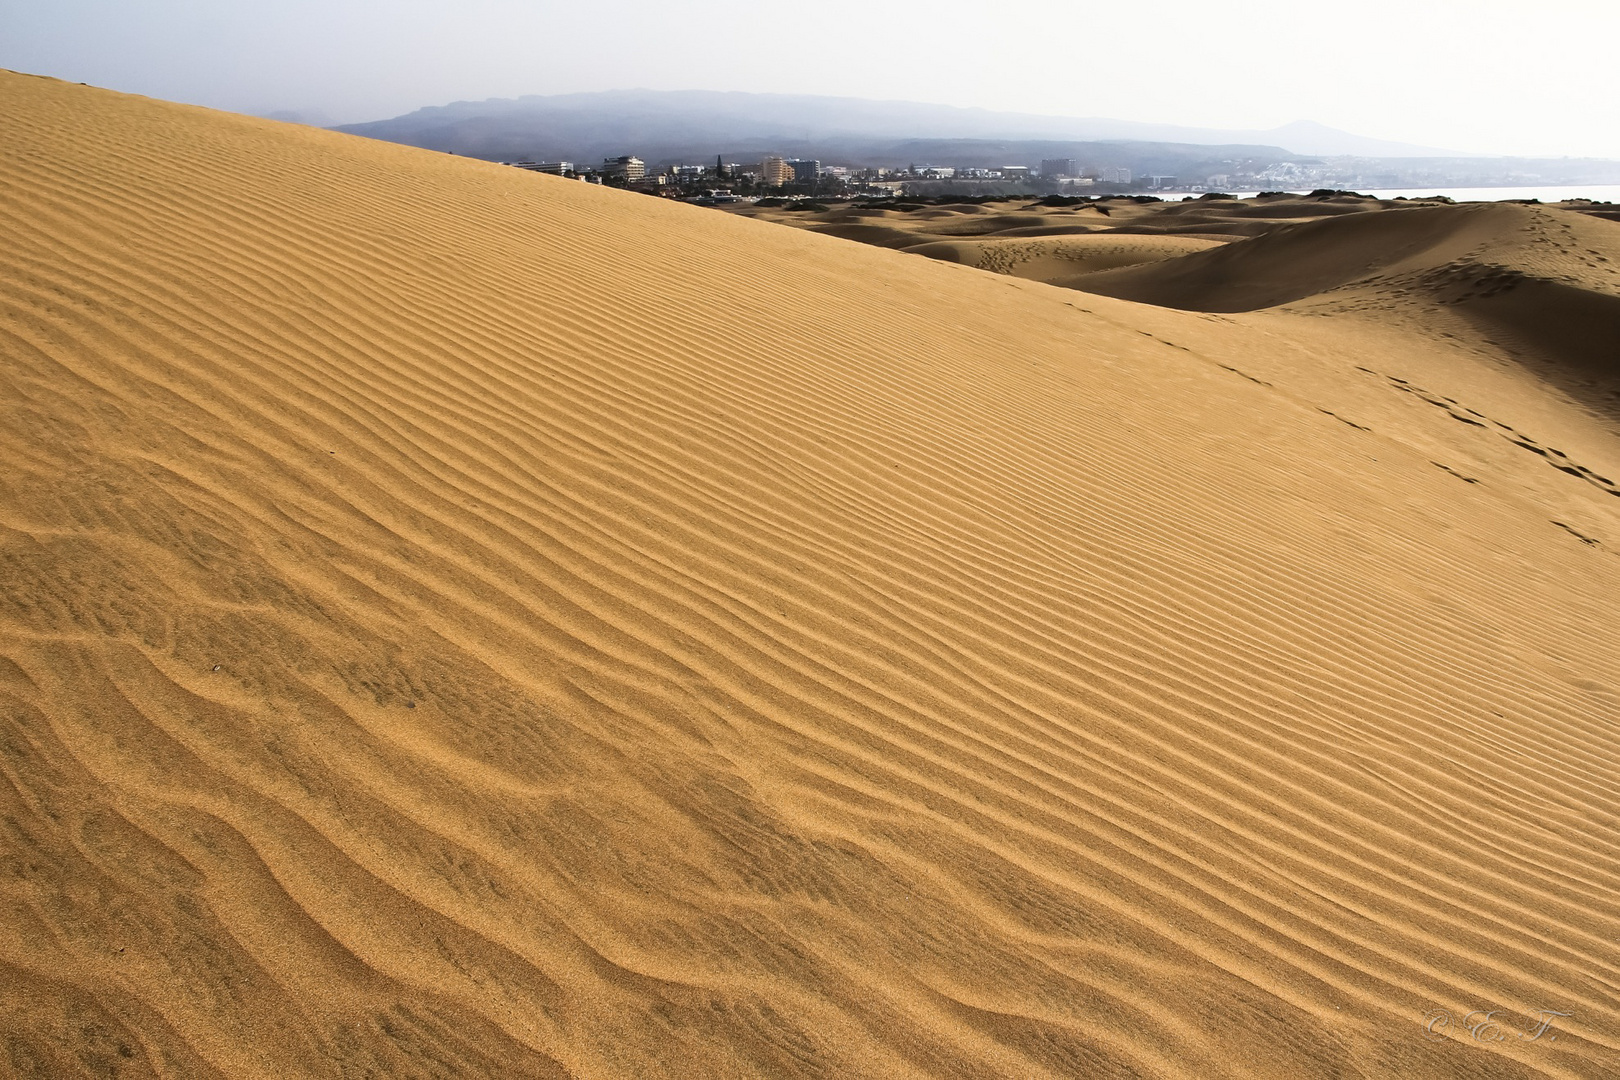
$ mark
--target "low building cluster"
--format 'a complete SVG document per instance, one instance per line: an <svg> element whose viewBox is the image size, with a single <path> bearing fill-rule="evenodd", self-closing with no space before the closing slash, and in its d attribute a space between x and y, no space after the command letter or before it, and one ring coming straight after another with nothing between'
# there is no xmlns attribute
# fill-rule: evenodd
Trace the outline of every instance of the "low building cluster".
<svg viewBox="0 0 1620 1080"><path fill-rule="evenodd" d="M651 170L645 160L630 154L603 159L598 167L581 167L572 162L520 160L502 163L516 168L693 201L712 202L771 195L837 198L857 196L876 197L920 193L924 186L945 182L968 190L1030 187L1031 193L1102 184L1123 187L1133 183L1130 169L1115 166L1089 166L1072 159L1044 160L1038 169L1014 163L991 167L910 163L904 167L869 167L829 164L813 159L766 155L757 163L727 162L719 155L712 164L675 162Z"/></svg>
<svg viewBox="0 0 1620 1080"><path fill-rule="evenodd" d="M503 163L521 169L699 202L727 202L745 198L836 199L859 197L1020 196L1150 193L1165 194L1331 189L1370 190L1431 185L1437 188L1556 182L1541 174L1502 171L1489 162L1413 159L1395 170L1390 160L1344 157L1299 160L1241 159L1158 165L1138 171L1116 162L1082 160L1074 157L1042 159L1036 167L1021 163L910 163L904 166L873 166L770 154L746 163L727 162L722 154L711 163L650 163L634 154L603 158L598 166L578 165L570 161L521 160ZM1159 168L1178 168L1174 175Z"/></svg>

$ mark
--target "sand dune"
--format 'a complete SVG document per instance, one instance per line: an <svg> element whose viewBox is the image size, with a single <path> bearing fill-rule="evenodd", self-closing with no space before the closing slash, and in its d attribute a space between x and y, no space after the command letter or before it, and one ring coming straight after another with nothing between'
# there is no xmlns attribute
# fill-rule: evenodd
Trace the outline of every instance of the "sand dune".
<svg viewBox="0 0 1620 1080"><path fill-rule="evenodd" d="M1267 223L1189 223L1179 220L1162 227L1151 224L1157 218L1129 199L1116 205L1042 206L967 203L902 210L839 206L813 212L793 208L741 206L737 214L802 227L819 234L907 252L985 270L1073 288L1089 273L1152 262L1205 249L1231 239L1222 229L1264 231ZM1211 235L1170 235L1202 227L1217 230ZM1146 217L1146 225L1131 224Z"/></svg>
<svg viewBox="0 0 1620 1080"><path fill-rule="evenodd" d="M1467 266L1494 262L1530 269L1536 265L1536 245L1546 242L1546 228L1578 230L1589 244L1604 247L1620 246L1608 237L1610 226L1553 210L1506 204L1474 204L1465 206L1433 206L1322 219L1273 230L1250 240L1152 270L1116 274L1090 282L1090 290L1170 306L1209 311L1245 311L1281 305L1348 286L1421 277L1435 278L1436 285L1455 281Z"/></svg>
<svg viewBox="0 0 1620 1080"><path fill-rule="evenodd" d="M1284 306L1338 317L1368 311L1376 326L1397 325L1435 346L1470 339L1484 355L1535 371L1541 381L1566 390L1580 407L1620 419L1620 367L1615 364L1613 341L1620 318L1620 236L1605 225L1603 205L1579 202L1550 207L1509 203L1453 205L1446 200L1379 200L1348 193L1312 196L1270 195L1253 199L1205 198L1158 202L1112 199L1066 206L1019 203L973 204L907 211L838 208L816 213L764 209L745 213L822 233L1058 286L1187 310L1237 312ZM935 221L965 217L976 210L972 225L942 229ZM875 215L883 224L853 224Z"/></svg>
<svg viewBox="0 0 1620 1080"><path fill-rule="evenodd" d="M901 204L903 209L841 204L807 212L800 206L737 206L733 213L876 246L890 248L1070 288L1080 288L1083 274L1153 262L1264 233L1308 219L1364 213L1396 204L1355 197L1271 197L1249 200L1201 199L1178 203L1116 196L1095 201L1054 200L932 206Z"/></svg>
<svg viewBox="0 0 1620 1080"><path fill-rule="evenodd" d="M1620 422L1620 368L1615 337L1620 330L1620 231L1604 221L1556 209L1506 204L1454 206L1435 206L1306 223L1170 262L1106 270L1071 282L1088 291L1193 310L1228 312L1287 306L1300 312L1341 316L1365 311L1377 322L1400 325L1417 339L1443 337L1478 341L1564 390L1584 406Z"/></svg>
<svg viewBox="0 0 1620 1080"><path fill-rule="evenodd" d="M937 241L905 248L908 252L999 273L1066 287L1083 287L1082 280L1096 272L1162 261L1219 246L1219 241L1178 236L1123 236L1116 234L1092 234L1052 239L993 238L984 240Z"/></svg>
<svg viewBox="0 0 1620 1080"><path fill-rule="evenodd" d="M6 423L0 427L0 1061L25 1076L1120 1077L1613 1077L1620 1053L1620 500L1593 478L1620 478L1620 442L1605 421L1478 334L1414 326L1406 308L1208 314L1146 306L479 162L0 73L0 342ZM1417 251L1449 251L1451 228L1488 241L1509 219L1451 208L1388 214ZM1463 1020L1494 1009L1507 1038L1481 1042ZM1522 1039L1540 1009L1560 1011L1550 1038Z"/></svg>

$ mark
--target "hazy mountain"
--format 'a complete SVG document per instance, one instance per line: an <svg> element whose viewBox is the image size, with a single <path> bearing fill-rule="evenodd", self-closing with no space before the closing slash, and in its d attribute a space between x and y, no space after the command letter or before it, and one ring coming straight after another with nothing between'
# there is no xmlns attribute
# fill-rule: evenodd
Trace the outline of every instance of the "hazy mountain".
<svg viewBox="0 0 1620 1080"><path fill-rule="evenodd" d="M1270 157L1345 155L1447 157L1446 151L1368 139L1303 121L1267 132L1225 131L1094 118L1070 118L866 99L728 92L625 90L467 102L426 108L392 119L342 126L338 130L394 142L496 160L525 157L587 161L632 152L651 162L722 155L739 157L763 152L812 153L825 158L840 152L853 159L882 152L905 140L993 140L1008 144L1122 142L1179 143L1221 148L1216 158L1233 157L1232 149L1261 149Z"/></svg>
<svg viewBox="0 0 1620 1080"><path fill-rule="evenodd" d="M1321 156L1350 156L1376 158L1458 158L1475 156L1458 152L1360 136L1335 129L1310 121L1301 120L1264 132L1250 133L1302 154Z"/></svg>

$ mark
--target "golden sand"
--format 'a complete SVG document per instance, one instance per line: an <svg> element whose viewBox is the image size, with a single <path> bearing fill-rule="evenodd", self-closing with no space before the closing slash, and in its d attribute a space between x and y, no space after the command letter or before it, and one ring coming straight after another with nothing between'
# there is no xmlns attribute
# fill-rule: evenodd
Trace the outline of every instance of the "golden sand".
<svg viewBox="0 0 1620 1080"><path fill-rule="evenodd" d="M1600 318L1620 261L1620 229L1547 209L1399 211L1442 260L1309 278L1329 299L1226 315L1149 306L454 157L0 73L0 827L0 1069L27 1076L964 1077L1611 1077L1620 1074L1620 445L1601 381L1529 306L1494 330L1443 295L1392 278L1499 250ZM1464 1014L1497 1009L1505 1040L1474 1039ZM1539 1039L1520 1038L1543 1008L1569 1014ZM1247 239L1182 257L1236 259ZM1181 273L1174 258L1109 274Z"/></svg>

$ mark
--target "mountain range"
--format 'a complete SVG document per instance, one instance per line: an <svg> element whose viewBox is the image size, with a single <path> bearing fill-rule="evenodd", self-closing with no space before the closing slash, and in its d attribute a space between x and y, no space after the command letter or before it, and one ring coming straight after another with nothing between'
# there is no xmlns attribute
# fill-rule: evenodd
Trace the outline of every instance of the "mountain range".
<svg viewBox="0 0 1620 1080"><path fill-rule="evenodd" d="M1457 152L1367 138L1304 120L1266 131L1219 130L1118 120L1037 115L907 102L819 96L702 91L656 91L638 89L452 103L423 109L391 119L340 126L338 130L399 143L489 159L535 158L589 161L601 156L634 153L651 163L722 155L739 158L772 152L830 157L838 153L861 165L867 157L893 161L893 154L933 149L958 155L954 163L980 149L994 159L1004 146L1060 155L1065 146L1093 142L1175 144L1213 148L1212 157L1259 157L1342 156L1432 158L1461 156ZM1190 155L1172 153L1166 164Z"/></svg>

